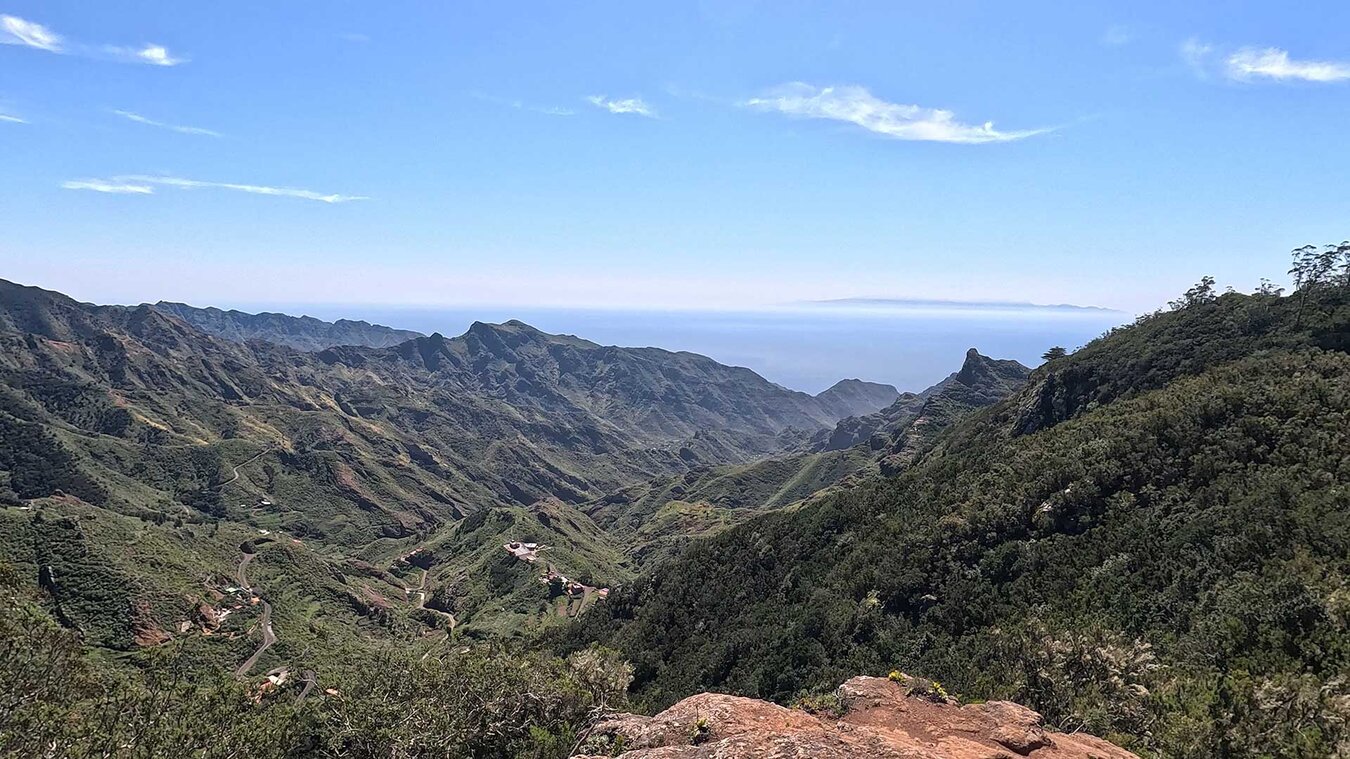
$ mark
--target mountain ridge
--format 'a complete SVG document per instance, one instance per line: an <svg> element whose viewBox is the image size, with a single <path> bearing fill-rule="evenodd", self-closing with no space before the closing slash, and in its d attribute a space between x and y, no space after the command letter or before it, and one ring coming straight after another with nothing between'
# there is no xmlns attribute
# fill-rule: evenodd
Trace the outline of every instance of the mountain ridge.
<svg viewBox="0 0 1350 759"><path fill-rule="evenodd" d="M150 307L179 318L200 330L218 337L242 342L255 339L282 344L302 351L315 351L338 345L360 345L368 347L386 347L420 336L418 332L393 328L360 320L340 319L330 322L307 316L296 316L272 312L249 313L234 309L223 310L215 307L196 307L177 302L159 301Z"/></svg>
<svg viewBox="0 0 1350 759"><path fill-rule="evenodd" d="M598 586L627 578L632 570L623 554L575 506L654 475L714 464L745 463L781 451L833 421L835 413L812 396L775 385L746 368L724 366L698 354L601 346L575 337L549 335L519 322L474 324L460 337L420 336L388 347L340 346L309 352L264 340L235 341L210 335L155 307L84 305L58 293L0 281L0 426L11 444L0 448L0 502L44 504L43 513L99 514L105 531L125 530L120 519L227 525L237 545L244 527L325 545L336 555L371 557L382 562L417 545L460 545L430 568L428 598L457 617L465 631L506 631L546 620L536 576L501 565L500 543L524 539L559 545L560 569ZM184 591L150 606L160 625L172 628ZM107 578L63 585L72 600L107 583ZM129 646L124 617L97 639ZM150 590L187 582L176 570L145 582ZM296 558L267 547L256 565L266 571L269 557L292 565ZM343 581L327 580L314 585L335 598L349 592ZM162 545L170 554L194 550L174 539ZM553 501L568 506L574 518L538 505ZM39 532L32 550L45 550L46 532ZM466 522L479 516L488 525L471 531ZM76 497L94 511L76 509L65 497ZM297 637L282 616L279 635ZM229 545L212 545L211 551L228 554Z"/></svg>

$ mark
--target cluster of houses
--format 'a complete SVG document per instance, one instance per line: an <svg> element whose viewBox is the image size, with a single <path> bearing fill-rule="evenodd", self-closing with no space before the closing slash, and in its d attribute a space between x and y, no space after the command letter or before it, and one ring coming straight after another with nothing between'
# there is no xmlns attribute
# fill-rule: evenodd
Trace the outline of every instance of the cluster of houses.
<svg viewBox="0 0 1350 759"><path fill-rule="evenodd" d="M541 546L540 544L531 542L513 542L515 541L504 544L504 549L516 558L533 564L538 558L538 551L547 549L547 546Z"/></svg>
<svg viewBox="0 0 1350 759"><path fill-rule="evenodd" d="M209 600L201 602L197 607L195 616L203 636L214 635L221 627L227 618L237 611L259 604L260 600L249 588L230 586L220 588L208 580L205 584ZM179 623L179 633L186 633L194 626L191 620L185 620Z"/></svg>
<svg viewBox="0 0 1350 759"><path fill-rule="evenodd" d="M588 591L594 593L597 598L601 599L608 598L609 588L594 588L572 580L557 571L550 563L547 569L540 577L540 582L546 586L556 582L560 583L565 593L570 596L585 596ZM532 542L511 541L503 545L504 550L515 558L530 563L535 563L539 558L539 552L547 550L548 546Z"/></svg>
<svg viewBox="0 0 1350 759"><path fill-rule="evenodd" d="M560 583L565 593L570 596L584 596L588 590L593 592L598 599L608 598L609 588L596 588L584 585L572 580L551 568L540 577L541 584L549 585L555 582Z"/></svg>

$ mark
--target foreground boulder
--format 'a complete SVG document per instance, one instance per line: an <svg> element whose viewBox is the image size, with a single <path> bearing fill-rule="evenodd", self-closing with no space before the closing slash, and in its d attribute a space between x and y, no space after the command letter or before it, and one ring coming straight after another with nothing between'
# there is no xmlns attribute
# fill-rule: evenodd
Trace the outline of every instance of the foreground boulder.
<svg viewBox="0 0 1350 759"><path fill-rule="evenodd" d="M573 759L597 759L616 755L622 759L856 759L860 758L899 759L1139 759L1135 755L1094 736L1048 732L1039 713L1008 701L960 706L930 682L897 674L889 678L857 677L846 682L835 692L834 713L822 710L814 714L754 699L707 693L691 696L654 717L623 714L598 725L586 746L597 753Z"/></svg>

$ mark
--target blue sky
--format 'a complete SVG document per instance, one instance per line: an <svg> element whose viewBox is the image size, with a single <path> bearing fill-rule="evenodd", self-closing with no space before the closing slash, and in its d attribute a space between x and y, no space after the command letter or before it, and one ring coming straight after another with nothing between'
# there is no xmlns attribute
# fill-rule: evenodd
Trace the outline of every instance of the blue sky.
<svg viewBox="0 0 1350 759"><path fill-rule="evenodd" d="M1135 311L1152 309L1206 273L1244 289L1284 271L1286 250L1349 236L1350 4L1343 2L894 2L502 3L244 2L240 3L0 1L0 276L103 302L179 300L202 304L324 303L719 308L850 297L907 297L1085 303Z"/></svg>

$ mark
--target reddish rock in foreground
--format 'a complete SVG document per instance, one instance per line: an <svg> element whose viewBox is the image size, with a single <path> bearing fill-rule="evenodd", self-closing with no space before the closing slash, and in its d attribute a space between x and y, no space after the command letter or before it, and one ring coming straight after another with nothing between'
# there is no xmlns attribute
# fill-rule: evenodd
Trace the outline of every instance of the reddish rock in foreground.
<svg viewBox="0 0 1350 759"><path fill-rule="evenodd" d="M1139 759L1134 754L1090 735L1057 733L1045 730L1040 714L1009 701L959 706L927 685L927 681L901 676L896 680L860 676L847 681L837 691L842 714L820 716L753 699L705 693L685 699L655 717L622 714L598 726L588 746L619 751L620 759L1004 759ZM613 753L574 756L574 759L600 759Z"/></svg>

